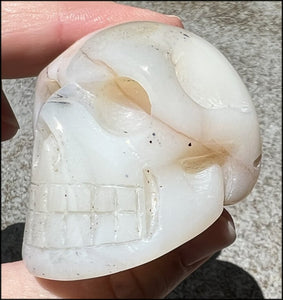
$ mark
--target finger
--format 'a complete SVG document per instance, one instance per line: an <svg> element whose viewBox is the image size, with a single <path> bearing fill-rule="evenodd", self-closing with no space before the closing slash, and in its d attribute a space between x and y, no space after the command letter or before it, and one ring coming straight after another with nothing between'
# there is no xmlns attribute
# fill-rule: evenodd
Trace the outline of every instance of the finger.
<svg viewBox="0 0 283 300"><path fill-rule="evenodd" d="M1 264L1 299L37 299L41 298L46 299L57 299L58 297L48 291L39 285L35 277L29 273L22 260L16 262Z"/></svg>
<svg viewBox="0 0 283 300"><path fill-rule="evenodd" d="M19 128L19 126L15 116L4 93L2 89L1 91L1 141L4 141L12 138L17 132Z"/></svg>
<svg viewBox="0 0 283 300"><path fill-rule="evenodd" d="M19 2L15 1L6 1L2 3L2 78L10 78L36 76L47 64L78 39L90 32L112 25L125 22L139 20L156 21L173 25L183 27L179 18L165 15L148 10L132 7L111 2L89 2L79 1L75 2L61 1L50 2L38 1L23 1Z"/></svg>
<svg viewBox="0 0 283 300"><path fill-rule="evenodd" d="M188 276L198 268L214 254L234 242L236 236L235 235L234 225L231 217L225 210L219 219L208 229L195 238L167 254L151 262L122 273L126 274L123 279L119 274L114 274L110 276L111 283L116 296L123 298L132 297L131 293L135 293L136 298L163 298L168 294ZM132 278L131 282L129 278Z"/></svg>
<svg viewBox="0 0 283 300"><path fill-rule="evenodd" d="M231 244L235 239L235 234L233 222L231 216L224 210L220 218L205 231L195 238L167 254L153 261L135 268L111 275L98 278L68 282L56 281L37 278L39 284L51 293L63 298L139 298L157 298L164 297L178 285L182 281L215 253Z"/></svg>

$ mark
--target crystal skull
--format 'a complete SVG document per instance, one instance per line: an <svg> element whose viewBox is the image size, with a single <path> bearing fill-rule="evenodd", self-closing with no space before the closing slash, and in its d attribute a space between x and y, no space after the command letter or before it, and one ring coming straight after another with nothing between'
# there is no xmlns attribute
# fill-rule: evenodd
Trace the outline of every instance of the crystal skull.
<svg viewBox="0 0 283 300"><path fill-rule="evenodd" d="M101 276L117 272L143 264L161 256L198 235L212 224L222 214L223 206L238 202L248 195L256 182L260 170L261 144L256 113L247 90L237 73L225 57L212 45L197 35L180 28L153 22L129 22L104 29L90 34L75 43L42 71L38 78L35 95L34 122L34 146L29 204L23 243L23 259L29 271L39 277L60 280L74 280Z"/></svg>

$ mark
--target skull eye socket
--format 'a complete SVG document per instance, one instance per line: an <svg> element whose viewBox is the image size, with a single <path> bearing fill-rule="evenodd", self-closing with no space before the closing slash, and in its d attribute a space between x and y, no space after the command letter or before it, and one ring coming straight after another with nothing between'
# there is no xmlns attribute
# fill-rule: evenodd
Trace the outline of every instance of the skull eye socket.
<svg viewBox="0 0 283 300"><path fill-rule="evenodd" d="M110 80L101 83L97 82L89 84L80 84L86 89L91 92L95 96L92 103L93 107L92 110L95 114L96 121L98 121L101 127L115 134L133 133L135 131L148 127L151 119L151 104L147 92L136 80L126 77L120 77L116 76Z"/></svg>
<svg viewBox="0 0 283 300"><path fill-rule="evenodd" d="M136 81L127 77L117 77L119 78L115 78L115 82L124 95L133 103L143 110L148 114L151 115L151 103L150 103L148 95L144 88Z"/></svg>

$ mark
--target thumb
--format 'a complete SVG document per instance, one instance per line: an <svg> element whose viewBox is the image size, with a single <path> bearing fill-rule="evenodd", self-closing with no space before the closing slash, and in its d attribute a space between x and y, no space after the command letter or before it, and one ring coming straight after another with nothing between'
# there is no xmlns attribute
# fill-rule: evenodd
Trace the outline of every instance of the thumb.
<svg viewBox="0 0 283 300"><path fill-rule="evenodd" d="M12 138L17 132L19 128L19 126L15 116L3 91L2 89L1 91L1 141L4 141Z"/></svg>

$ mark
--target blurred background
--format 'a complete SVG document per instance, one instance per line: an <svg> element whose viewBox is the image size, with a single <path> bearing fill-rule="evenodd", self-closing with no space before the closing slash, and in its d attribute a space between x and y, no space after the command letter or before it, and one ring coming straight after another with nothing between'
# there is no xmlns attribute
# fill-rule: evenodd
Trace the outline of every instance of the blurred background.
<svg viewBox="0 0 283 300"><path fill-rule="evenodd" d="M263 154L261 172L257 183L251 194L244 201L226 208L234 218L238 239L229 247L218 253L168 295L168 299L182 298L191 299L238 299L242 298L249 299L282 299L281 220L281 167L282 147L281 131L282 127L281 118L282 101L281 96L281 48L282 42L281 29L282 21L280 1L168 1L116 1L122 4L151 9L165 14L172 14L180 17L186 29L204 38L219 49L228 59L241 76L251 95L257 112L262 138ZM2 85L18 120L20 129L14 138L1 144L2 151L1 170L2 179L1 200L2 213L1 218L2 242L1 250L3 262L21 259L21 246L28 196L33 141L32 126L33 95L36 78L24 78L15 80L3 80Z"/></svg>

